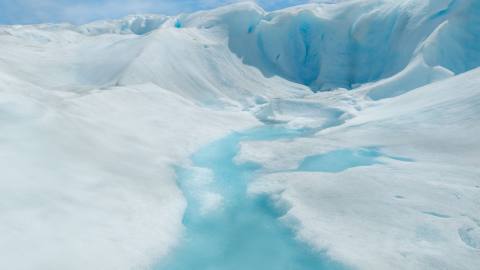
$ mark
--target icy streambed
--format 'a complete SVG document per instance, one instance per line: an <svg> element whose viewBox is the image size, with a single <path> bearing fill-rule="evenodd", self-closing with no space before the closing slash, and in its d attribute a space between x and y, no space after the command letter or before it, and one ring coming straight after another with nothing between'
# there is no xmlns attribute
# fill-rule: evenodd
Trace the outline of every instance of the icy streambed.
<svg viewBox="0 0 480 270"><path fill-rule="evenodd" d="M197 152L191 158L193 166L189 168L177 168L178 183L188 201L188 205L183 222L186 228L185 237L178 247L154 269L159 270L185 270L198 269L221 270L270 269L281 270L308 269L323 270L346 269L341 265L331 260L295 239L294 232L277 219L283 214L281 208L274 206L267 196L251 196L246 193L248 183L261 166L254 164L236 164L233 160L239 149L239 142L249 140L266 140L285 139L308 135L309 130L293 130L277 126L265 126L242 133L235 133L208 145Z"/></svg>
<svg viewBox="0 0 480 270"><path fill-rule="evenodd" d="M247 186L256 174L261 173L261 167L254 163L236 164L234 159L239 150L239 143L243 141L262 141L282 139L291 139L312 134L315 130L303 129L289 129L279 125L267 125L240 133L234 133L202 148L191 157L192 166L187 168L177 167L177 181L187 200L188 204L183 221L186 228L185 236L178 247L155 267L155 270L186 270L197 269L220 270L246 269L259 270L267 269L280 270L330 270L347 269L347 267L328 258L325 254L313 250L307 245L297 240L293 231L278 219L284 214L284 209L265 195L255 195L247 194ZM378 147L367 147L356 149L342 149L307 157L300 163L296 171L317 171L334 173L358 166L366 166L382 163L381 158L413 161L406 158L391 156L381 153Z"/></svg>

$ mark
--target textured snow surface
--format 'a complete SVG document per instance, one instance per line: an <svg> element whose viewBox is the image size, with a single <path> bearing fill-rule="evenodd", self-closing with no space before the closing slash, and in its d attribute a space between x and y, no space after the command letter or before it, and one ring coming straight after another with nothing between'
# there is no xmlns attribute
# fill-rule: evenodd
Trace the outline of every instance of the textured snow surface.
<svg viewBox="0 0 480 270"><path fill-rule="evenodd" d="M265 193L289 208L282 220L294 225L299 238L356 269L477 269L480 264L480 144L478 138L480 122L480 0L399 1L377 0L354 0L333 4L311 4L268 13L252 3L241 3L213 10L175 16L135 15L117 20L95 22L80 26L61 24L0 26L0 241L0 269L100 269L105 270L148 269L177 244L182 234L182 218L187 203L176 185L173 166L188 162L188 157L200 147L235 130L243 130L264 123L283 123L291 129L307 128L316 131L312 136L297 139L242 143L236 162L254 161L262 165L263 171L249 189L252 194ZM328 172L316 162L336 164Z"/></svg>
<svg viewBox="0 0 480 270"><path fill-rule="evenodd" d="M128 269L148 266L154 258L161 257L176 240L181 230L181 220L185 202L174 181L174 172L170 165L179 161L200 145L235 128L247 127L256 121L243 113L216 112L198 107L194 104L172 93L151 85L111 88L83 94L59 94L28 85L17 84L2 77L0 100L1 116L0 155L2 176L0 188L2 195L0 222L1 239L0 248L2 255L1 268L18 269Z"/></svg>
<svg viewBox="0 0 480 270"><path fill-rule="evenodd" d="M480 262L478 242L480 196L480 145L477 138L480 128L477 117L480 112L480 68L465 74L420 88L409 93L365 109L356 117L339 126L323 130L312 137L288 141L244 143L238 161L253 161L261 164L271 172L250 185L250 192L273 194L284 204L290 207L284 219L296 224L300 237L316 245L318 249L328 248L330 255L361 269L477 269ZM318 164L316 170L310 157L323 154L323 162ZM372 147L384 154L370 153L365 150L345 151L345 149L363 149ZM305 166L305 160L313 165Z"/></svg>

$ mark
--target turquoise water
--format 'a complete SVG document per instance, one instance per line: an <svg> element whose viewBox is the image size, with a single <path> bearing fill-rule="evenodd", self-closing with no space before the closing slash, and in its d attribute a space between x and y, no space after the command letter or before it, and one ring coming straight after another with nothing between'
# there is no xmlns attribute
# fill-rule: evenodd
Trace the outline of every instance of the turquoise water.
<svg viewBox="0 0 480 270"><path fill-rule="evenodd" d="M208 168L213 174L213 181L199 185L191 184L199 181L198 169L177 168L178 185L183 191L188 203L183 222L186 228L185 237L178 247L157 266L155 270L327 270L337 270L346 268L328 258L323 253L313 251L309 246L296 240L293 231L277 219L284 214L282 209L274 206L272 201L267 196L248 196L246 192L248 183L259 168L257 164L248 164L236 165L233 160L239 149L239 142L247 140L273 140L283 138L292 138L308 134L310 130L291 130L275 126L267 126L242 133L234 133L201 149L191 157L194 167ZM202 192L208 192L218 193L224 198L221 206L202 214Z"/></svg>
<svg viewBox="0 0 480 270"><path fill-rule="evenodd" d="M297 170L302 171L310 171L333 172L340 172L345 170L349 168L361 166L367 166L379 163L376 159L382 155L378 151L371 149L340 149L342 150L337 150L323 154L306 157L301 163Z"/></svg>
<svg viewBox="0 0 480 270"><path fill-rule="evenodd" d="M315 155L307 157L302 161L296 171L308 171L331 172L340 172L350 168L362 166L368 166L383 163L378 160L378 158L383 156L383 157L406 162L411 162L414 160L404 157L392 156L381 153L377 147L370 147L366 148L354 149L342 149L329 152L323 154Z"/></svg>

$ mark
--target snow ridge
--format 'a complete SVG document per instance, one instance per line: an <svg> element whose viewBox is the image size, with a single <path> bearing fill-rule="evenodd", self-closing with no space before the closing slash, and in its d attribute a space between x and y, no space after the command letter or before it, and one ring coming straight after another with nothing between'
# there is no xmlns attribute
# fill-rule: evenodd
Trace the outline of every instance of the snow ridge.
<svg viewBox="0 0 480 270"><path fill-rule="evenodd" d="M480 65L479 18L480 2L475 0L403 1L369 0L371 1L349 1L336 4L311 4L268 13L253 3L240 3L213 10L175 16L151 15L133 15L120 20L100 21L80 26L64 25L51 25L2 27L1 31L5 34L15 30L16 34L29 32L28 38L36 37L36 41L46 41L53 32L72 31L89 36L95 36L108 34L135 35L164 35L160 32L173 31L187 31L199 33L204 36L214 32L223 31L228 40L228 49L242 59L243 63L255 67L266 77L279 76L293 82L305 85L315 91L339 88L355 88L362 84L375 82L395 75L414 65L424 65L425 76L435 78L426 80L422 84L436 80L439 67L448 70L447 73L459 74ZM164 37L157 43L163 43L173 37ZM141 43L145 38L140 38L134 43Z"/></svg>

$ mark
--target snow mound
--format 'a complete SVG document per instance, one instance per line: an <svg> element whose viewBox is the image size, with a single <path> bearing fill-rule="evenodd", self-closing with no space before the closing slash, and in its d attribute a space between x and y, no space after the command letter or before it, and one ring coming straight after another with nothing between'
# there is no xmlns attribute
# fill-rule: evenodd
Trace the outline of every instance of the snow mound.
<svg viewBox="0 0 480 270"><path fill-rule="evenodd" d="M162 26L169 18L168 16L160 15L155 15L132 15L120 20L102 21L95 22L83 25L77 28L76 30L83 34L90 35L113 34L130 34L143 35L148 33Z"/></svg>

